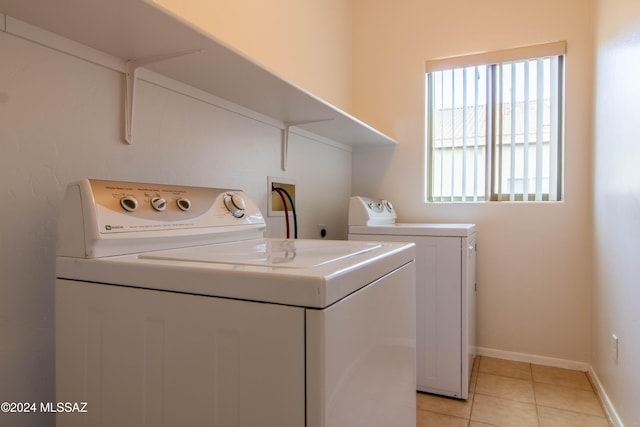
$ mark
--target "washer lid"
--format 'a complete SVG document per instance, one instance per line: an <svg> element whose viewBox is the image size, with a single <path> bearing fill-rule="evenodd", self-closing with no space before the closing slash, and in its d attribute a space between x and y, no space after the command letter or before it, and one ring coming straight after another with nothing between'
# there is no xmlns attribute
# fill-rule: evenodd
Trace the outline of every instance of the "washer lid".
<svg viewBox="0 0 640 427"><path fill-rule="evenodd" d="M141 254L139 259L164 260L224 264L230 264L250 266L307 269L342 260L380 248L382 244L370 242L358 242L354 243L343 241L295 240L261 239L200 247L194 247Z"/></svg>
<svg viewBox="0 0 640 427"><path fill-rule="evenodd" d="M57 278L105 285L116 285L208 296L274 303L316 308L324 308L403 267L415 260L415 247L413 243L313 240L252 239L250 240L109 257L91 258L57 257L56 272Z"/></svg>

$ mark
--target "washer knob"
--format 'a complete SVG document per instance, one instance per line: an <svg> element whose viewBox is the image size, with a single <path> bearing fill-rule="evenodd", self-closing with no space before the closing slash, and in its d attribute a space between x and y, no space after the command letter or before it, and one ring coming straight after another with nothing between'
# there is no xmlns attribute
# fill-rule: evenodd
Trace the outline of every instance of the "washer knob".
<svg viewBox="0 0 640 427"><path fill-rule="evenodd" d="M239 218L244 217L244 210L246 209L246 205L243 199L240 195L236 194L225 194L224 198L224 202L225 206L234 217Z"/></svg>
<svg viewBox="0 0 640 427"><path fill-rule="evenodd" d="M138 205L138 202L136 198L132 196L124 196L120 198L120 204L123 209L128 212L133 212L137 209Z"/></svg>
<svg viewBox="0 0 640 427"><path fill-rule="evenodd" d="M176 201L176 203L179 209L183 211L188 211L191 207L191 203L189 199L183 198L178 198Z"/></svg>
<svg viewBox="0 0 640 427"><path fill-rule="evenodd" d="M383 200L382 202L386 209L389 213L393 212L393 207L392 203L387 200Z"/></svg>
<svg viewBox="0 0 640 427"><path fill-rule="evenodd" d="M158 197L153 197L151 200L151 206L152 206L154 210L161 212L165 210L167 206L167 203L165 199Z"/></svg>

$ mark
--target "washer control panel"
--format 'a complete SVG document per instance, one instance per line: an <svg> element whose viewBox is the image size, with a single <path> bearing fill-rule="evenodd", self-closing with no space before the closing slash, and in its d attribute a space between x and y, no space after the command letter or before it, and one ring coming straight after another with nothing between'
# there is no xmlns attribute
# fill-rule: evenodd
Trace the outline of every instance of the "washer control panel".
<svg viewBox="0 0 640 427"><path fill-rule="evenodd" d="M349 226L358 225L385 225L394 224L397 218L397 215L392 203L387 200L361 196L355 196L350 198L349 209Z"/></svg>
<svg viewBox="0 0 640 427"><path fill-rule="evenodd" d="M214 188L99 180L84 180L68 185L61 214L62 234L73 236L81 234L86 238L85 252L93 254L110 239L131 242L131 247L146 247L137 243L161 239L163 247L172 248L182 244L191 245L224 240L234 233L239 233L241 238L258 230L260 236L266 227L264 219L258 207L244 191ZM118 251L130 251L123 247L114 249ZM109 251L108 255L115 254Z"/></svg>
<svg viewBox="0 0 640 427"><path fill-rule="evenodd" d="M140 226L139 220L147 220L158 221L157 227L165 228L173 226L183 227L187 225L186 221L190 221L200 217L207 212L213 214L214 222L226 223L230 219L241 219L251 213L255 214L257 210L252 204L253 212L247 212L246 194L239 190L228 190L198 187L192 187L169 185L132 183L116 181L90 180L89 184L96 206L99 222L103 224L102 231L107 232ZM145 229L154 228L151 223L144 223Z"/></svg>

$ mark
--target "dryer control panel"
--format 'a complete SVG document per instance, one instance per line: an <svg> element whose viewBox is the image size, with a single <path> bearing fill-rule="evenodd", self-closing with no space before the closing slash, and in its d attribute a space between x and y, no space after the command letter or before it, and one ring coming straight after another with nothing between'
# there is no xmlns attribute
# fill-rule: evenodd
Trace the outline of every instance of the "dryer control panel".
<svg viewBox="0 0 640 427"><path fill-rule="evenodd" d="M397 218L397 215L391 203L387 200L361 196L355 196L350 198L349 211L349 226L357 226L386 225L394 224Z"/></svg>

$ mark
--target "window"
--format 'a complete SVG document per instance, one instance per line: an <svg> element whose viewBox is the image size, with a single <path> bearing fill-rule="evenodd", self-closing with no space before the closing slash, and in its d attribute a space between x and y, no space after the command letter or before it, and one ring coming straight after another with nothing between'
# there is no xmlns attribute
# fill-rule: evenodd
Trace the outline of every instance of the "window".
<svg viewBox="0 0 640 427"><path fill-rule="evenodd" d="M432 202L478 201L557 201L563 199L563 114L565 41L497 52L427 61L426 87L426 200Z"/></svg>

